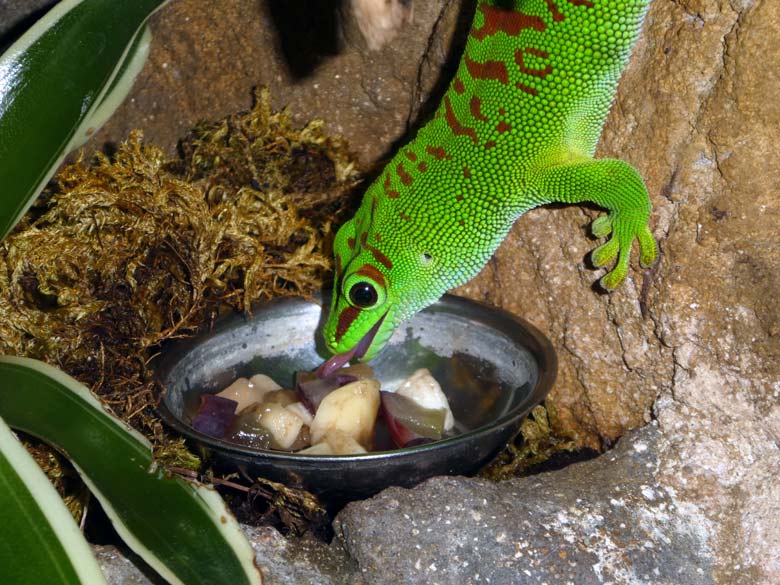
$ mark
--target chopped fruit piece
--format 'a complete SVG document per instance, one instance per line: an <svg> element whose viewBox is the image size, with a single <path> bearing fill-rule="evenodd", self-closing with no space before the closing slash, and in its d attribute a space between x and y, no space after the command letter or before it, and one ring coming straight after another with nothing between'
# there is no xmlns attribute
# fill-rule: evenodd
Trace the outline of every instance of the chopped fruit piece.
<svg viewBox="0 0 780 585"><path fill-rule="evenodd" d="M266 393L261 404L272 403L277 403L284 407L299 402L299 396L294 390L286 389L282 389L280 390L276 390Z"/></svg>
<svg viewBox="0 0 780 585"><path fill-rule="evenodd" d="M365 379L370 379L374 378L374 372L372 367L365 363L358 363L338 370L338 375L343 376L353 376L356 380Z"/></svg>
<svg viewBox="0 0 780 585"><path fill-rule="evenodd" d="M351 436L343 431L336 430L332 430L325 435L324 440L331 448L334 455L346 455L363 453L367 452L366 448L359 443Z"/></svg>
<svg viewBox="0 0 780 585"><path fill-rule="evenodd" d="M250 378L250 381L258 391L262 392L266 392L276 390L280 390L283 388L278 384L271 378L264 374L256 374Z"/></svg>
<svg viewBox="0 0 780 585"><path fill-rule="evenodd" d="M355 381L333 391L322 400L311 426L312 442L317 443L328 433L333 430L341 431L350 436L366 448L370 447L374 426L380 403L379 390L379 382L373 379Z"/></svg>
<svg viewBox="0 0 780 585"><path fill-rule="evenodd" d="M217 438L223 438L236 417L235 412L236 412L237 402L233 400L215 395L209 394L202 394L200 398L201 404L198 412L192 423L192 427L196 430L204 434Z"/></svg>
<svg viewBox="0 0 780 585"><path fill-rule="evenodd" d="M301 454L314 455L334 455L333 450L330 445L326 442L321 442L302 450L298 452Z"/></svg>
<svg viewBox="0 0 780 585"><path fill-rule="evenodd" d="M239 378L226 388L215 395L217 396L229 399L239 403L235 411L239 413L249 406L255 403L262 402L265 394L270 391L282 388L266 375L255 375L251 379Z"/></svg>
<svg viewBox="0 0 780 585"><path fill-rule="evenodd" d="M246 410L246 416L241 416L244 427L235 427L234 434L245 429L260 428L272 434L270 448L289 450L297 439L303 425L301 418L289 411L279 403L273 402L266 402L261 405L256 405Z"/></svg>
<svg viewBox="0 0 780 585"><path fill-rule="evenodd" d="M295 402L290 404L285 407L286 409L300 417L303 421L305 425L310 426L313 420L313 416L306 406L301 402Z"/></svg>
<svg viewBox="0 0 780 585"><path fill-rule="evenodd" d="M245 409L237 418L233 426L231 434L226 437L226 439L241 445L255 449L261 450L270 449L273 442L273 436L270 431L263 427L260 423L261 418L258 414L259 404L255 406Z"/></svg>
<svg viewBox="0 0 780 585"><path fill-rule="evenodd" d="M332 374L323 378L316 377L316 375L308 372L300 372L296 378L296 385L301 400L307 407L312 414L316 413L323 399L332 392L342 386L356 380L356 376L337 374Z"/></svg>
<svg viewBox="0 0 780 585"><path fill-rule="evenodd" d="M444 409L446 413L444 425L444 430L448 431L452 430L454 423L454 418L445 394L438 383L427 369L419 369L413 373L410 377L403 381L399 387L395 390L396 394L407 397L415 402L423 408L433 410Z"/></svg>
<svg viewBox="0 0 780 585"><path fill-rule="evenodd" d="M410 446L410 443L424 439L429 440L437 440L442 438L446 413L445 409L425 409L409 398L395 393L381 392L382 413L394 442L400 447Z"/></svg>

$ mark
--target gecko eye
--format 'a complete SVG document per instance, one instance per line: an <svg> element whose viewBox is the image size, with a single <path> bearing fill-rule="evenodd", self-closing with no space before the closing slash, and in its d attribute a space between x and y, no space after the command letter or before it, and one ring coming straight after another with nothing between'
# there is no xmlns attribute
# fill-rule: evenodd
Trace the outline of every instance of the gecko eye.
<svg viewBox="0 0 780 585"><path fill-rule="evenodd" d="M374 306L377 302L379 297L375 287L371 284L365 281L354 284L349 291L349 301L356 307L366 309Z"/></svg>

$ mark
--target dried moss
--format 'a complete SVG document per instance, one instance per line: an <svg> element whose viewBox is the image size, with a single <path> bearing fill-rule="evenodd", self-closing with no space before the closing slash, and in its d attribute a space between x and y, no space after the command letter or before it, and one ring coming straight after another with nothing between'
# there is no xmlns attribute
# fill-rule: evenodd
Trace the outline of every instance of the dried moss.
<svg viewBox="0 0 780 585"><path fill-rule="evenodd" d="M202 123L181 142L180 156L172 159L134 132L111 158L99 153L87 161L83 157L60 171L52 186L13 234L0 244L0 349L5 354L34 357L56 365L90 387L107 405L151 440L157 457L165 464L185 469L197 469L200 460L187 450L181 439L167 433L154 413L154 380L149 368L150 359L161 341L194 333L224 311L248 311L255 301L285 295L309 295L320 289L332 266L328 242L332 224L347 207L347 196L356 183L355 165L344 143L324 135L320 121L295 129L284 111L272 113L268 93L261 90L251 111L213 123ZM49 457L40 453L39 463Z"/></svg>
<svg viewBox="0 0 780 585"><path fill-rule="evenodd" d="M527 475L540 471L540 464L554 465L554 461L562 456L567 459L571 456L579 457L576 442L555 435L549 421L548 412L544 406L538 405L522 423L517 435L497 457L493 462L481 471L480 475L484 477L495 481Z"/></svg>

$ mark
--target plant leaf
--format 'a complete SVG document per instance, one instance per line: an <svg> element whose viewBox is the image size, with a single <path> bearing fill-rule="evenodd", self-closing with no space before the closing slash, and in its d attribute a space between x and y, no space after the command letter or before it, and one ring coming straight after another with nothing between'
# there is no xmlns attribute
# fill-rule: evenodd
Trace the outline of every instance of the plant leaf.
<svg viewBox="0 0 780 585"><path fill-rule="evenodd" d="M105 585L106 581L87 543L60 497L36 463L5 423L0 418L0 527L0 563L4 582L16 585L37 585L51 583L66 585Z"/></svg>
<svg viewBox="0 0 780 585"><path fill-rule="evenodd" d="M227 583L233 585L262 583L262 576L254 564L254 553L234 518L215 491L167 474L154 466L150 445L142 436L105 410L84 386L54 367L26 358L0 357L0 414L9 425L36 436L60 449L71 459L91 490L100 501L124 541L165 579L174 584L200 585Z"/></svg>
<svg viewBox="0 0 780 585"><path fill-rule="evenodd" d="M0 183L2 190L0 201L0 239L5 237L30 206L72 147L82 141L87 133L106 120L127 92L148 51L148 37L138 33L149 16L168 0L135 0L129 3L110 0L62 0L11 46L0 58Z"/></svg>

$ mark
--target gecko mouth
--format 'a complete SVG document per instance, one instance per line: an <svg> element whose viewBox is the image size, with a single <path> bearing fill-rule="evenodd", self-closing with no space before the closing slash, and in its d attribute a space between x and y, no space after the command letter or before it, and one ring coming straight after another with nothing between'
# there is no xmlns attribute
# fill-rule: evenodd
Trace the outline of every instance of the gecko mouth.
<svg viewBox="0 0 780 585"><path fill-rule="evenodd" d="M369 349L374 339L385 319L387 315L387 311L353 348L348 352L334 355L316 369L316 375L321 378L329 376L355 358L359 359L363 357Z"/></svg>

